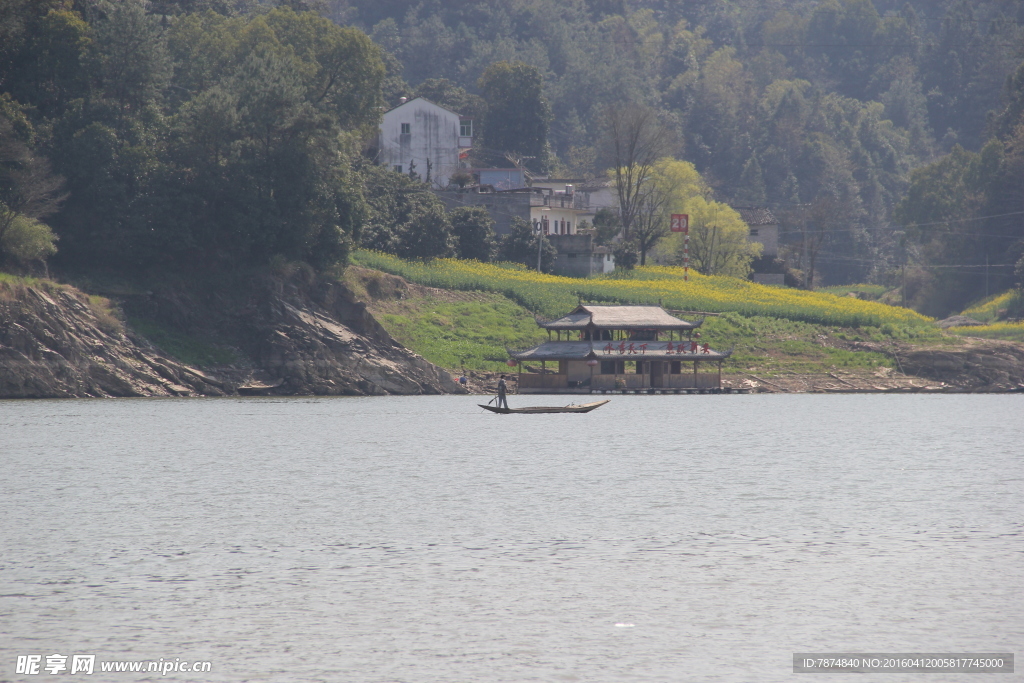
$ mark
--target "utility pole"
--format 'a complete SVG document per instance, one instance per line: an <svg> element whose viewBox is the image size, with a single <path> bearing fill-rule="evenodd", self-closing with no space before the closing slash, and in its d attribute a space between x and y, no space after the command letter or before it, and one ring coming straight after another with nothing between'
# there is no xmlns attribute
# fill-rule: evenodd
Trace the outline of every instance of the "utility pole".
<svg viewBox="0 0 1024 683"><path fill-rule="evenodd" d="M902 307L906 308L907 303L906 298L906 264L904 263L901 268L902 274L901 294L902 300Z"/></svg>
<svg viewBox="0 0 1024 683"><path fill-rule="evenodd" d="M544 217L542 220L537 222L537 227L536 229L538 242L537 263L537 271L541 273L541 259L542 253ZM545 208L541 211L549 211L549 208Z"/></svg>
<svg viewBox="0 0 1024 683"><path fill-rule="evenodd" d="M542 251L543 231L538 223L538 238L537 267L537 271L541 273L541 259Z"/></svg>
<svg viewBox="0 0 1024 683"><path fill-rule="evenodd" d="M900 237L899 241L901 264L901 293L902 307L906 308L907 304L906 289L906 266L908 257L907 252L907 238L905 232L899 232Z"/></svg>
<svg viewBox="0 0 1024 683"><path fill-rule="evenodd" d="M804 273L804 288L807 289L809 284L808 254L807 235L807 226L805 221L801 227L802 243L801 268Z"/></svg>

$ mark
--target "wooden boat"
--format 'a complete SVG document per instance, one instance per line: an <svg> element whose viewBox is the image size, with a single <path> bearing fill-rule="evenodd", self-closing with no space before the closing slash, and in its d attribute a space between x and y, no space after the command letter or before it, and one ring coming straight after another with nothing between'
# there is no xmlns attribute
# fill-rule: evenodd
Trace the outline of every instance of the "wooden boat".
<svg viewBox="0 0 1024 683"><path fill-rule="evenodd" d="M489 405L479 404L482 408L498 414L528 414L551 413L587 413L609 402L609 399L600 401L576 405L572 405L557 407L545 407L541 406L510 409L508 408L501 408Z"/></svg>

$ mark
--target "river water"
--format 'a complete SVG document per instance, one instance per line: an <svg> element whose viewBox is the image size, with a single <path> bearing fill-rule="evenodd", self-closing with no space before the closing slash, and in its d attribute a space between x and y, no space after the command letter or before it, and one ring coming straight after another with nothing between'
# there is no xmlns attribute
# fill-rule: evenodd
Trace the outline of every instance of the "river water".
<svg viewBox="0 0 1024 683"><path fill-rule="evenodd" d="M210 661L210 674L96 673L83 680L326 681L358 682L637 681L791 681L793 652L1017 652L1024 639L1024 396L726 395L720 396L616 396L609 405L587 415L496 416L478 409L478 397L0 401L0 681L59 679L16 674L17 655L94 654L97 660ZM860 675L857 680L963 680L963 675ZM512 397L512 405L564 403L559 397ZM993 674L985 680L1022 680L1018 674Z"/></svg>

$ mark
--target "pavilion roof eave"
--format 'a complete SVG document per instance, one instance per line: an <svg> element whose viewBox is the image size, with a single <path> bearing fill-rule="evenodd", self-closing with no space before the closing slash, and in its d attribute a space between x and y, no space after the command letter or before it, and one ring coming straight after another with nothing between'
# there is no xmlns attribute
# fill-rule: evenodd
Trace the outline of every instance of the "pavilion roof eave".
<svg viewBox="0 0 1024 683"><path fill-rule="evenodd" d="M617 344L610 353L600 342L581 341L573 342L550 341L522 351L509 350L510 357L519 361L548 361L571 360L642 360L715 361L724 360L732 355L733 350L721 351L710 350L706 353L701 349L694 353L689 352L681 353L677 351L678 345L672 344L672 351L668 350L670 342L661 342L633 343L633 351L628 351L628 344L621 353Z"/></svg>
<svg viewBox="0 0 1024 683"><path fill-rule="evenodd" d="M580 330L587 329L604 330L627 329L665 330L690 330L701 326L703 319L696 322L689 322L670 315L659 306L644 306L634 305L624 306L581 304L576 309L561 318L551 321L536 320L540 327L551 330Z"/></svg>
<svg viewBox="0 0 1024 683"><path fill-rule="evenodd" d="M546 322L538 321L538 325L543 329L556 330L585 330L589 329L598 330L637 329L665 331L674 330L680 330L684 331L699 328L703 322L703 318L693 322L681 321L680 324L658 324L630 325L616 324L600 325L590 322L579 324L565 323L561 320Z"/></svg>

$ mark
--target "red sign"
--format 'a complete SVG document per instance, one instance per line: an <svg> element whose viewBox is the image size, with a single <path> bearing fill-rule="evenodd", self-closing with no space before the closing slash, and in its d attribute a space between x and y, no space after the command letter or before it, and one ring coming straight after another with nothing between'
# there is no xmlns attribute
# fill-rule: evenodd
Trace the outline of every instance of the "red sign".
<svg viewBox="0 0 1024 683"><path fill-rule="evenodd" d="M671 232L677 232L688 233L688 221L689 217L688 214L671 214Z"/></svg>

